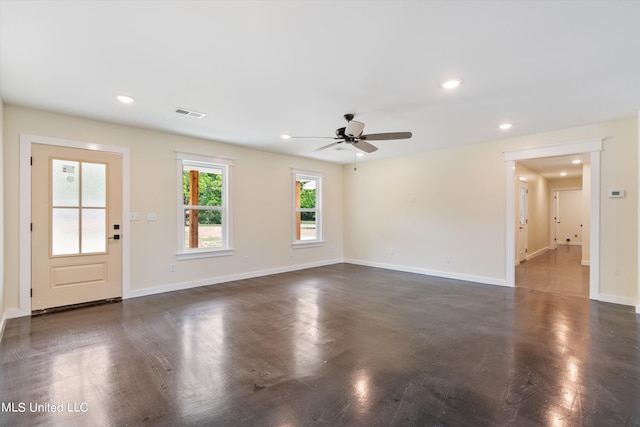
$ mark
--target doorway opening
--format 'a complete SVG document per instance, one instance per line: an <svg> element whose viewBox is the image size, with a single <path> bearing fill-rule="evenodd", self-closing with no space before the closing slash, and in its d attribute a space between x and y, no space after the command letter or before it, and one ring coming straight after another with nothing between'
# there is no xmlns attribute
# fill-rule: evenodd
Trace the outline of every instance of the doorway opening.
<svg viewBox="0 0 640 427"><path fill-rule="evenodd" d="M590 167L590 157L587 153L574 155L529 159L516 162L515 174L519 191L516 203L517 247L515 286L548 292L585 297L589 297L589 241L583 239L584 223L589 221L590 192L582 189L587 184Z"/></svg>
<svg viewBox="0 0 640 427"><path fill-rule="evenodd" d="M599 268L600 152L602 148L602 138L594 139L508 151L504 153L507 175L507 238L506 281L509 286L523 285L529 288L533 282L551 292L559 291L554 281L568 280L573 276L576 280L572 288L567 289L565 293L580 294L595 300L599 299ZM561 178L569 182L569 177L543 178L541 169L537 164L550 164L556 161L565 161L573 156L581 159L581 177L571 179L579 184L573 186L583 189L587 197L582 197L580 205L584 214L580 232L572 234L580 236L582 246L568 244L559 245L558 229L557 224L553 225L553 202L552 198ZM524 263L519 263L518 242L517 235L521 220L519 209L520 184L522 178L528 181L526 224L528 229L526 255ZM556 267L570 263L577 271L568 276ZM539 189L536 195L532 194L533 181L523 171L537 175L533 180ZM532 278L528 285L521 272L529 273ZM534 262L542 264L539 269L534 269ZM569 243L578 243L575 236ZM518 268L518 276L516 281L516 268ZM561 185L564 189L570 185Z"/></svg>

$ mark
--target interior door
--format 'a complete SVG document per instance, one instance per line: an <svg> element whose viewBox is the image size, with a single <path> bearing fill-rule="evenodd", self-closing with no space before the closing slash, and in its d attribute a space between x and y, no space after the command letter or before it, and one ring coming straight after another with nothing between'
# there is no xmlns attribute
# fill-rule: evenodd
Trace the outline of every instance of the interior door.
<svg viewBox="0 0 640 427"><path fill-rule="evenodd" d="M32 151L32 310L37 310L122 297L122 249L121 245L122 203L122 156L118 154L38 144L32 144Z"/></svg>
<svg viewBox="0 0 640 427"><path fill-rule="evenodd" d="M558 227L557 232L559 244L574 245L582 245L582 190L564 190L559 192L558 197Z"/></svg>
<svg viewBox="0 0 640 427"><path fill-rule="evenodd" d="M527 239L528 227L528 187L527 183L523 181L519 181L518 214L518 262L526 260L528 250L527 249L528 243Z"/></svg>

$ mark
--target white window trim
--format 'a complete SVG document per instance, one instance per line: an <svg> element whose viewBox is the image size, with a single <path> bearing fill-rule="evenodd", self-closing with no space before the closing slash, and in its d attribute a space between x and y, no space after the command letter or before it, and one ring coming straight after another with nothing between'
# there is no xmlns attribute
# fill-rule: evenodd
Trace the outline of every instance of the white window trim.
<svg viewBox="0 0 640 427"><path fill-rule="evenodd" d="M292 219L292 248L302 248L319 247L325 245L323 230L323 187L324 175L323 173L292 168ZM299 240L296 239L296 219L298 211L296 204L296 183L299 178L315 180L317 187L316 209L311 209L316 212L316 227L317 239Z"/></svg>
<svg viewBox="0 0 640 427"><path fill-rule="evenodd" d="M177 249L176 256L178 260L184 260L214 257L229 256L234 254L232 235L232 195L230 190L232 187L232 171L234 164L234 160L229 158L217 156L211 156L186 152L176 151L177 169L176 167L177 174L176 178L177 186ZM211 210L218 210L222 211L223 222L222 228L223 242L227 244L220 248L210 248L184 249L184 222L183 218L185 208L189 208L191 205L184 205L182 184L183 174L183 167L185 163L201 163L214 165L223 170L223 200L222 207L212 207Z"/></svg>

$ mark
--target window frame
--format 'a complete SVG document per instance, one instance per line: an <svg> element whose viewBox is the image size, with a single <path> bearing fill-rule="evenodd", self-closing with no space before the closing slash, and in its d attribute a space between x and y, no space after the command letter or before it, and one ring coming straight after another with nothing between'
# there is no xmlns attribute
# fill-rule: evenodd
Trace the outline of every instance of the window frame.
<svg viewBox="0 0 640 427"><path fill-rule="evenodd" d="M178 260L193 259L233 255L234 251L232 241L232 229L231 194L232 172L234 163L233 159L185 152L177 152L177 250L176 255ZM192 206L184 203L183 182L184 167L190 165L196 167L218 169L222 170L222 186L221 207ZM222 218L222 246L207 248L185 248L185 226L184 219L185 211L196 207L205 210L216 210L221 212Z"/></svg>
<svg viewBox="0 0 640 427"><path fill-rule="evenodd" d="M322 173L297 169L292 168L292 204L293 208L292 229L292 248L300 248L322 246L325 244L323 230L323 186L324 174ZM314 180L316 183L316 199L315 208L301 208L297 206L297 199L296 188L298 180ZM315 212L316 216L316 238L312 239L297 239L297 219L300 212Z"/></svg>

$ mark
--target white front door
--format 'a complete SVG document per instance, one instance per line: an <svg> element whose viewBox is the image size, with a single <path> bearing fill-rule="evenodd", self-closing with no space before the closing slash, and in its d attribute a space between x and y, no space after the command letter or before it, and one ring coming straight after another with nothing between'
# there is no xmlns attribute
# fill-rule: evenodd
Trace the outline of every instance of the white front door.
<svg viewBox="0 0 640 427"><path fill-rule="evenodd" d="M518 245L517 243L518 251L518 257L517 261L520 262L526 260L528 251L527 248L528 244L527 240L528 226L528 187L526 182L519 181L518 214Z"/></svg>
<svg viewBox="0 0 640 427"><path fill-rule="evenodd" d="M32 310L39 310L107 299L122 297L122 156L119 154L38 144L32 144L32 254L31 260L32 280Z"/></svg>

